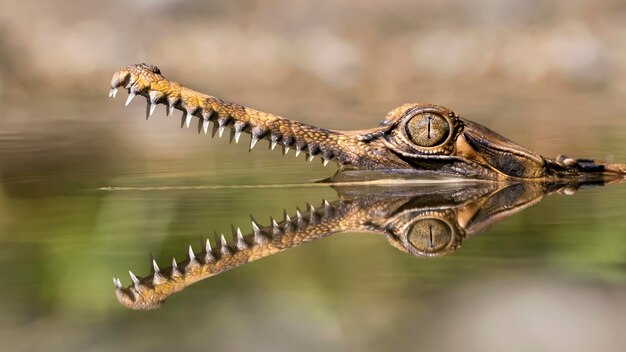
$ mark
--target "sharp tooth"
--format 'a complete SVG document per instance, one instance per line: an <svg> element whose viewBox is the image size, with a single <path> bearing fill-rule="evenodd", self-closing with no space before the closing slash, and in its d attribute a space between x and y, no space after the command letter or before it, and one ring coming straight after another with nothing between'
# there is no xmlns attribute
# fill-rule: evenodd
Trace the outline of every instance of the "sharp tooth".
<svg viewBox="0 0 626 352"><path fill-rule="evenodd" d="M120 288L122 287L121 283L118 278L113 278L113 282L115 287L119 289Z"/></svg>
<svg viewBox="0 0 626 352"><path fill-rule="evenodd" d="M139 285L140 281L139 280L132 272L133 271L129 271L129 274L135 286Z"/></svg>
<svg viewBox="0 0 626 352"><path fill-rule="evenodd" d="M271 142L271 150L274 150L277 144L277 141L273 140Z"/></svg>
<svg viewBox="0 0 626 352"><path fill-rule="evenodd" d="M230 248L229 248L226 240L223 234L222 234L220 239L221 241L221 251L222 255L230 255L231 253Z"/></svg>
<svg viewBox="0 0 626 352"><path fill-rule="evenodd" d="M210 263L214 263L216 260L214 255L212 251L211 245L209 240L207 237L205 245L205 262Z"/></svg>
<svg viewBox="0 0 626 352"><path fill-rule="evenodd" d="M307 158L307 161L311 162L314 158L314 155L313 154L309 154Z"/></svg>
<svg viewBox="0 0 626 352"><path fill-rule="evenodd" d="M173 104L169 104L167 107L166 117L167 116L171 116L173 113L174 109L175 109Z"/></svg>
<svg viewBox="0 0 626 352"><path fill-rule="evenodd" d="M113 95L112 93L113 98L115 98L118 91L118 88L114 88L113 91ZM118 281L119 283L119 278Z"/></svg>
<svg viewBox="0 0 626 352"><path fill-rule="evenodd" d="M258 225L252 216L251 216L254 235L254 242L257 244L261 244L261 245L268 242L268 238L263 234Z"/></svg>
<svg viewBox="0 0 626 352"><path fill-rule="evenodd" d="M205 135L206 133L207 135L209 126L209 121L208 119L204 119L202 123L202 127Z"/></svg>
<svg viewBox="0 0 626 352"><path fill-rule="evenodd" d="M315 212L316 210L312 204L307 204L308 208L309 211L311 212Z"/></svg>
<svg viewBox="0 0 626 352"><path fill-rule="evenodd" d="M296 147L295 153L295 157L298 157L301 152L301 149L297 149Z"/></svg>
<svg viewBox="0 0 626 352"><path fill-rule="evenodd" d="M330 205L330 203L325 199L323 199L323 206L325 207L329 207Z"/></svg>
<svg viewBox="0 0 626 352"><path fill-rule="evenodd" d="M152 116L157 106L157 104L155 103L151 103L150 105L149 116Z"/></svg>
<svg viewBox="0 0 626 352"><path fill-rule="evenodd" d="M254 236L254 241L258 243L261 243L266 239L261 230L259 225L256 221L252 215L250 215L253 230Z"/></svg>
<svg viewBox="0 0 626 352"><path fill-rule="evenodd" d="M275 219L271 218L272 230L273 235L276 236L281 234L281 230L278 224Z"/></svg>
<svg viewBox="0 0 626 352"><path fill-rule="evenodd" d="M172 276L176 276L181 275L178 265L175 258L172 258L172 263L171 265L172 269L171 274Z"/></svg>
<svg viewBox="0 0 626 352"><path fill-rule="evenodd" d="M207 237L205 245L205 250L207 254L213 251L212 250L211 244L209 239Z"/></svg>
<svg viewBox="0 0 626 352"><path fill-rule="evenodd" d="M296 215L299 221L300 220L302 219L302 215L299 209L296 210Z"/></svg>
<svg viewBox="0 0 626 352"><path fill-rule="evenodd" d="M225 128L225 126L219 126L218 129L218 134L220 138L221 138L224 132Z"/></svg>
<svg viewBox="0 0 626 352"><path fill-rule="evenodd" d="M285 145L283 148L283 155L286 155L289 151L290 147Z"/></svg>
<svg viewBox="0 0 626 352"><path fill-rule="evenodd" d="M253 231L255 235L258 233L260 233L260 229L257 223L253 220L252 221L252 225Z"/></svg>
<svg viewBox="0 0 626 352"><path fill-rule="evenodd" d="M186 111L185 124L188 129L190 126L190 124L192 120L193 115L191 113L187 112Z"/></svg>
<svg viewBox="0 0 626 352"><path fill-rule="evenodd" d="M118 90L118 88L112 88L109 92L109 97L114 98L115 98Z"/></svg>
<svg viewBox="0 0 626 352"><path fill-rule="evenodd" d="M327 166L329 162L330 159L323 159L323 166Z"/></svg>
<svg viewBox="0 0 626 352"><path fill-rule="evenodd" d="M153 258L152 263L153 269L155 273L159 273L160 269L157 264L157 263Z"/></svg>
<svg viewBox="0 0 626 352"><path fill-rule="evenodd" d="M257 143L258 141L258 139L253 135L251 139L250 146L249 150L252 150Z"/></svg>
<svg viewBox="0 0 626 352"><path fill-rule="evenodd" d="M286 222L290 222L292 221L290 216L289 215L285 209L284 211L284 218Z"/></svg>
<svg viewBox="0 0 626 352"><path fill-rule="evenodd" d="M237 247L239 250L243 250L248 248L248 246L246 242L239 227L236 231L237 241Z"/></svg>
<svg viewBox="0 0 626 352"><path fill-rule="evenodd" d="M234 140L235 138L235 143L238 143L241 135L241 131L235 131Z"/></svg>
<svg viewBox="0 0 626 352"><path fill-rule="evenodd" d="M191 245L189 245L188 250L188 256L191 261L196 259L196 257L194 253Z"/></svg>
<svg viewBox="0 0 626 352"><path fill-rule="evenodd" d="M268 242L268 238L265 236L260 232L254 234L254 239L255 243L263 245L261 244L263 244Z"/></svg>
<svg viewBox="0 0 626 352"><path fill-rule="evenodd" d="M125 103L125 106L128 106L133 99L136 95L134 92L130 92Z"/></svg>

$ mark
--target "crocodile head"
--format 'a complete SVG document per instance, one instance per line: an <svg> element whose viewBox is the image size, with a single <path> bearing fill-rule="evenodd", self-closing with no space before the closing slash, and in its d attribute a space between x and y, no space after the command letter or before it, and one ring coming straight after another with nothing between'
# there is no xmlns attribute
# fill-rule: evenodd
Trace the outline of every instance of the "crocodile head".
<svg viewBox="0 0 626 352"><path fill-rule="evenodd" d="M505 138L481 125L461 117L448 108L429 104L405 104L391 111L378 127L366 130L348 131L339 131L320 128L239 105L197 92L165 78L157 67L145 63L125 67L116 72L112 78L110 96L114 98L120 86L129 91L127 106L136 95L142 95L147 99L146 118L153 114L157 104L166 104L168 116L176 109L183 112L181 126L189 127L194 117L198 118L198 132L208 133L209 127L213 123L212 135L222 135L226 127L231 127L231 140L238 142L242 133L251 134L250 150L262 139L269 140L271 148L281 145L285 154L293 147L297 156L303 151L311 162L315 156L321 156L324 166L331 160L337 162L342 170L374 170L389 174L460 177L486 179L614 178L623 178L626 173L626 164L614 164L586 159L574 159L566 157L546 158Z"/></svg>

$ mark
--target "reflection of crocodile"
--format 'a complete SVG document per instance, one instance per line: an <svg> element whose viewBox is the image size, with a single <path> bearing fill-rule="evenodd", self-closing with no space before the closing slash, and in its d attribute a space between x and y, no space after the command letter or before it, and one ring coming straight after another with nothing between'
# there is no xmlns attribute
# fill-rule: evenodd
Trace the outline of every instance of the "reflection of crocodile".
<svg viewBox="0 0 626 352"><path fill-rule="evenodd" d="M336 131L319 128L245 107L194 91L163 77L157 67L146 64L138 64L119 69L112 78L110 96L115 97L119 86L129 90L127 104L137 95L144 95L148 101L146 116L152 115L157 104L165 104L170 115L175 108L183 111L182 124L189 126L194 115L199 118L198 131L208 132L209 123L213 121L213 136L217 132L221 136L226 126L232 128L230 137L238 143L242 131L251 134L250 150L263 138L268 139L272 148L280 144L285 154L292 147L297 155L304 150L310 161L318 154L326 165L331 159L340 164L340 169L378 170L390 174L409 174L496 179L521 179L622 177L626 172L626 164L614 164L585 159L576 159L560 156L555 159L543 157L509 140L474 122L462 118L447 108L425 104L405 104L391 111L377 128L355 131Z"/></svg>
<svg viewBox="0 0 626 352"><path fill-rule="evenodd" d="M199 253L194 252L190 245L187 259L179 263L174 259L171 266L161 269L153 260L151 274L140 278L131 273L133 284L124 288L119 279L114 279L117 297L123 305L136 309L146 309L157 308L170 295L198 281L293 247L337 233L346 232L363 232L384 234L391 245L404 252L419 257L441 256L452 253L465 238L478 234L504 219L538 202L547 194L557 191L569 193L579 185L563 185L538 182L508 184L498 183L472 183L401 187L388 187L377 189L371 186L361 190L353 187L346 189L337 188L341 198L331 203L325 202L318 208L308 205L307 212L298 210L292 218L285 212L283 222L272 220L270 225L265 227L252 221L252 233L244 236L239 229L233 230L233 240L229 242L222 235L214 249L208 239Z"/></svg>

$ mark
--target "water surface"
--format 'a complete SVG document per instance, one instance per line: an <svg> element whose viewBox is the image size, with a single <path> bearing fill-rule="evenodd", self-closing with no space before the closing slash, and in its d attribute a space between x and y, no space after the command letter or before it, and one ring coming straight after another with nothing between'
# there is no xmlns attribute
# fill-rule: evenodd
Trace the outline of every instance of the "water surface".
<svg viewBox="0 0 626 352"><path fill-rule="evenodd" d="M247 153L247 140L237 147L178 128L178 120L159 117L146 123L141 106L123 110L117 104L100 102L54 106L59 113L37 129L18 117L21 111L8 107L4 115L12 117L0 133L2 186L0 200L0 346L14 350L152 349L157 350L235 349L316 350L454 349L477 346L503 350L527 340L545 341L547 332L556 350L609 350L625 343L622 332L626 324L626 184L578 190L574 195L552 194L540 202L495 224L492 228L466 240L451 254L435 258L418 258L391 247L383 235L350 231L320 239L204 280L169 298L159 310L133 311L118 304L111 279L119 276L125 285L131 284L128 269L141 276L149 274L150 254L164 267L174 257L183 262L189 243L199 253L201 239L230 231L232 223L251 233L250 213L263 225L270 225L270 217L282 220L284 208L293 216L296 209L341 198L333 188L311 182L332 175L334 168L273 152L266 149ZM626 149L619 138L607 139L607 150L622 160ZM581 140L600 140L593 130ZM515 140L515 129L501 133ZM91 119L73 119L88 111Z"/></svg>

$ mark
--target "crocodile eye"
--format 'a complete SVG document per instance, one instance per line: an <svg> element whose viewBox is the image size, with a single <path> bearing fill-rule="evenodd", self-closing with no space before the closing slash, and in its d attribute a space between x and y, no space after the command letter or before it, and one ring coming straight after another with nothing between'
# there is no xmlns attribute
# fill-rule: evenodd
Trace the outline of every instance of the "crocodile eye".
<svg viewBox="0 0 626 352"><path fill-rule="evenodd" d="M409 230L407 238L409 243L419 251L432 253L437 252L447 247L453 236L452 229L445 222L433 218L420 220L414 223Z"/></svg>
<svg viewBox="0 0 626 352"><path fill-rule="evenodd" d="M428 112L425 112L414 115L406 124L406 131L411 141L421 147L435 147L444 143L448 138L451 132L451 127L449 121L440 115Z"/></svg>

